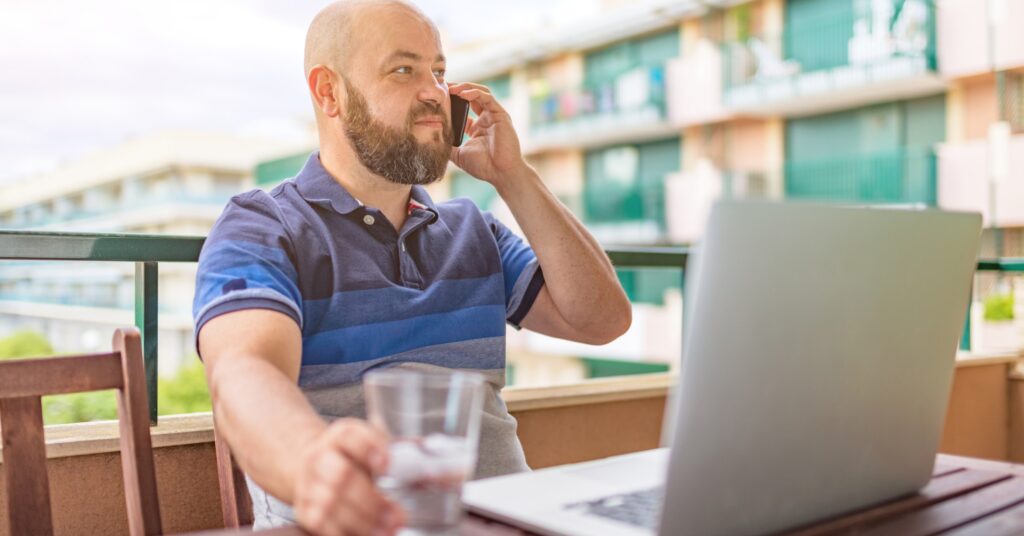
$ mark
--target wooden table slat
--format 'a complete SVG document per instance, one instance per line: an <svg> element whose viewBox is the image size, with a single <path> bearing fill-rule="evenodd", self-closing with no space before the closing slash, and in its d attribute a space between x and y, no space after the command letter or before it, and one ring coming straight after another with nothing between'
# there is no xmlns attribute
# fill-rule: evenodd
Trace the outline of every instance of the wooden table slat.
<svg viewBox="0 0 1024 536"><path fill-rule="evenodd" d="M879 505L875 505L859 511L845 514L831 521L817 522L813 526L790 533L794 536L806 536L832 534L879 523L905 513L922 508L956 497L1010 478L1008 474L969 469L957 468L957 470L943 473L936 477L924 488L919 493Z"/></svg>
<svg viewBox="0 0 1024 536"><path fill-rule="evenodd" d="M925 509L909 513L899 518L870 527L859 533L880 536L892 535L896 536L929 535L959 527L1024 501L1024 478L1016 476L985 487L971 493L947 500Z"/></svg>
<svg viewBox="0 0 1024 536"><path fill-rule="evenodd" d="M945 476L952 473L963 471L965 467L954 465L948 465L936 464L933 471L932 476L934 478Z"/></svg>
<svg viewBox="0 0 1024 536"><path fill-rule="evenodd" d="M1019 504L952 531L948 536L1016 536L1024 532L1024 504Z"/></svg>
<svg viewBox="0 0 1024 536"><path fill-rule="evenodd" d="M918 493L798 529L794 534L802 536L817 535L856 534L915 536L951 532L957 536L995 536L1024 534L1024 465L939 454L931 483ZM459 536L525 536L531 534L498 521L467 513L458 530ZM305 532L297 527L283 527L259 534L270 536L307 536ZM227 529L201 533L210 536L226 536L236 533Z"/></svg>

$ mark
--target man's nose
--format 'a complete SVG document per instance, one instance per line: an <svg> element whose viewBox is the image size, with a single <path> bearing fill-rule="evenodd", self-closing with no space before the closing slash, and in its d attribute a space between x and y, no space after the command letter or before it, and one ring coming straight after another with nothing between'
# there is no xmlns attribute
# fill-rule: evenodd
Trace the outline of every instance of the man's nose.
<svg viewBox="0 0 1024 536"><path fill-rule="evenodd" d="M440 106L448 97L447 83L431 75L428 80L421 89L419 93L419 99L424 102L431 102Z"/></svg>

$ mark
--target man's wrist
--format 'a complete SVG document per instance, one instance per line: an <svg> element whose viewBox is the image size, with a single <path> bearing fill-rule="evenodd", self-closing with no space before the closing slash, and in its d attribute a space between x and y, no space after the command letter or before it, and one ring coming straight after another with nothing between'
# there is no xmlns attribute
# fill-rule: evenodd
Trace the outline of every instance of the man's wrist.
<svg viewBox="0 0 1024 536"><path fill-rule="evenodd" d="M513 198L520 195L524 192L543 184L537 172L529 164L524 162L523 166L514 172L509 173L502 177L500 181L495 181L495 188L500 196L508 203Z"/></svg>

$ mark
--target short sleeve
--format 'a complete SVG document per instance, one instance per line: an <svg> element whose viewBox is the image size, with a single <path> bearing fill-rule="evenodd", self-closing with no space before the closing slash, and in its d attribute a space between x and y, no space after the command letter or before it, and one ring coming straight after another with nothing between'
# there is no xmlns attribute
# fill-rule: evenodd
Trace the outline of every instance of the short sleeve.
<svg viewBox="0 0 1024 536"><path fill-rule="evenodd" d="M498 246L504 278L506 305L506 321L516 329L520 329L520 325L532 306L544 284L543 274L534 252L526 242L510 230L489 212L484 212L483 215L491 230Z"/></svg>
<svg viewBox="0 0 1024 536"><path fill-rule="evenodd" d="M263 190L254 190L232 198L206 239L199 258L193 307L197 352L199 332L206 322L222 314L245 309L268 309L278 311L291 317L302 328L302 299L297 283L297 272L293 258L293 249L275 201Z"/></svg>

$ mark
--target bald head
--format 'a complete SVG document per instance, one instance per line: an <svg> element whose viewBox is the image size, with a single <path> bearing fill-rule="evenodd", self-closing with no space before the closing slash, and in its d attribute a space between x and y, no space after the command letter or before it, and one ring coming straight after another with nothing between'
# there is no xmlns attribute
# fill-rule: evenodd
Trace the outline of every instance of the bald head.
<svg viewBox="0 0 1024 536"><path fill-rule="evenodd" d="M362 35L377 28L374 19L380 15L396 9L404 11L420 19L433 28L433 22L415 6L405 0L339 0L327 6L316 15L308 28L305 46L304 63L304 72L307 77L314 66L321 64L343 72L348 68L351 58L356 54Z"/></svg>

